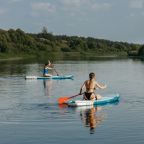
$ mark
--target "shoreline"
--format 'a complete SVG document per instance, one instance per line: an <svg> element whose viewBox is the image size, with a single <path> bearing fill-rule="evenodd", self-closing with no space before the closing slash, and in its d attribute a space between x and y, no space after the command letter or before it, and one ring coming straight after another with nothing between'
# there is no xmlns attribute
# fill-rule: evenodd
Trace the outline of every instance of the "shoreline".
<svg viewBox="0 0 144 144"><path fill-rule="evenodd" d="M68 58L73 59L78 58L83 59L96 58L94 59L101 58L130 58L126 56L111 55L103 55L89 56L85 56L81 55L79 56L75 55L77 56L69 56L69 58L66 56L58 58L55 59L58 60L56 59L60 60L65 59L70 59ZM12 56L14 57L4 58L5 57L1 58L0 56L0 62L3 61L9 61L22 60L26 59L37 58L36 56L25 56L27 57L23 56L25 57L22 56L16 57Z"/></svg>
<svg viewBox="0 0 144 144"><path fill-rule="evenodd" d="M0 58L0 61L9 61L14 60L12 61L17 60L25 59L22 57L13 57L9 58Z"/></svg>

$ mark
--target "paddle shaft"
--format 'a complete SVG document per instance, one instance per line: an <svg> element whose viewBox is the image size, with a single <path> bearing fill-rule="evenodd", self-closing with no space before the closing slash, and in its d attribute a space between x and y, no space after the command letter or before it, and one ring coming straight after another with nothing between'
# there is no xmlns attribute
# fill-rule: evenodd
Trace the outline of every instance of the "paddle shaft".
<svg viewBox="0 0 144 144"><path fill-rule="evenodd" d="M69 97L62 97L58 99L58 103L61 104L65 103L67 101L72 98L76 97L83 94L84 93L80 94L77 94L73 96Z"/></svg>
<svg viewBox="0 0 144 144"><path fill-rule="evenodd" d="M78 96L84 94L82 93L83 94L78 94L70 97L67 99L70 99Z"/></svg>
<svg viewBox="0 0 144 144"><path fill-rule="evenodd" d="M54 71L55 71L57 75L59 75L57 71L56 70L55 68Z"/></svg>

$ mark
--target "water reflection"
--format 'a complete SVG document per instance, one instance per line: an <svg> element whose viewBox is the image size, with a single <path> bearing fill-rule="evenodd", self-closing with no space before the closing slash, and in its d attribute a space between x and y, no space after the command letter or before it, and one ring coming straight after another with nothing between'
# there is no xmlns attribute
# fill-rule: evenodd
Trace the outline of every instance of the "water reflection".
<svg viewBox="0 0 144 144"><path fill-rule="evenodd" d="M104 117L104 116L103 114L99 115L98 116L97 112L102 110L102 107L97 107L91 106L90 108L86 108L81 110L80 112L80 116L84 126L87 127L89 127L90 133L90 134L94 134L95 132L96 127L103 121Z"/></svg>
<svg viewBox="0 0 144 144"><path fill-rule="evenodd" d="M49 79L51 80L43 80L43 82L45 94L47 96L50 98L52 90L53 80Z"/></svg>
<svg viewBox="0 0 144 144"><path fill-rule="evenodd" d="M105 114L103 113L101 113L102 107L100 106L94 107L96 106L89 106L73 107L68 107L68 105L66 104L61 104L59 105L58 105L60 110L67 110L64 112L68 112L70 109L74 109L73 110L77 112L75 113L80 113L80 118L83 124L83 126L89 128L90 134L94 134L95 132L95 130L100 123L104 120L105 116Z"/></svg>
<svg viewBox="0 0 144 144"><path fill-rule="evenodd" d="M12 75L10 76L15 75L21 75L26 72L25 66L24 66L21 64L18 65L13 63L8 63L4 62L6 63L2 62L4 63L0 62L0 76L7 76Z"/></svg>

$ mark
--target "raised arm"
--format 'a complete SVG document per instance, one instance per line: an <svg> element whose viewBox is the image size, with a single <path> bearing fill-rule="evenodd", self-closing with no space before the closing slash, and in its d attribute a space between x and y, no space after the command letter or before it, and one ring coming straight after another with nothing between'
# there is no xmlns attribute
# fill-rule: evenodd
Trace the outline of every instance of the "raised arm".
<svg viewBox="0 0 144 144"><path fill-rule="evenodd" d="M50 62L50 61L49 59L48 62L48 66L52 68L55 66Z"/></svg>
<svg viewBox="0 0 144 144"><path fill-rule="evenodd" d="M100 84L96 82L96 87L101 88L99 89L104 89L108 86L101 84Z"/></svg>

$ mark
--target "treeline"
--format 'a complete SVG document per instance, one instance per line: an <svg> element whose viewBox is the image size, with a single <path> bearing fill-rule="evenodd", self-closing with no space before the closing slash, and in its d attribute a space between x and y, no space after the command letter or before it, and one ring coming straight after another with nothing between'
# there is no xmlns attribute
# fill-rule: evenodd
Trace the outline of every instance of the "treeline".
<svg viewBox="0 0 144 144"><path fill-rule="evenodd" d="M53 35L52 33L48 33L46 29L43 29L41 33L36 34L30 33L26 33L20 29L13 30L15 29L4 30L0 29L0 54L5 54L14 55L12 54L18 55L22 54L35 55L41 55L44 53L50 54L53 53L63 53L61 54L69 53L69 54L77 52L77 53L82 54L91 53L97 55L119 54L121 53L128 54L129 54L136 51L138 55L144 55L144 48L141 48L141 45L124 42L114 42L109 40L99 39L94 38L90 37L85 38L85 37L72 36L60 35Z"/></svg>

